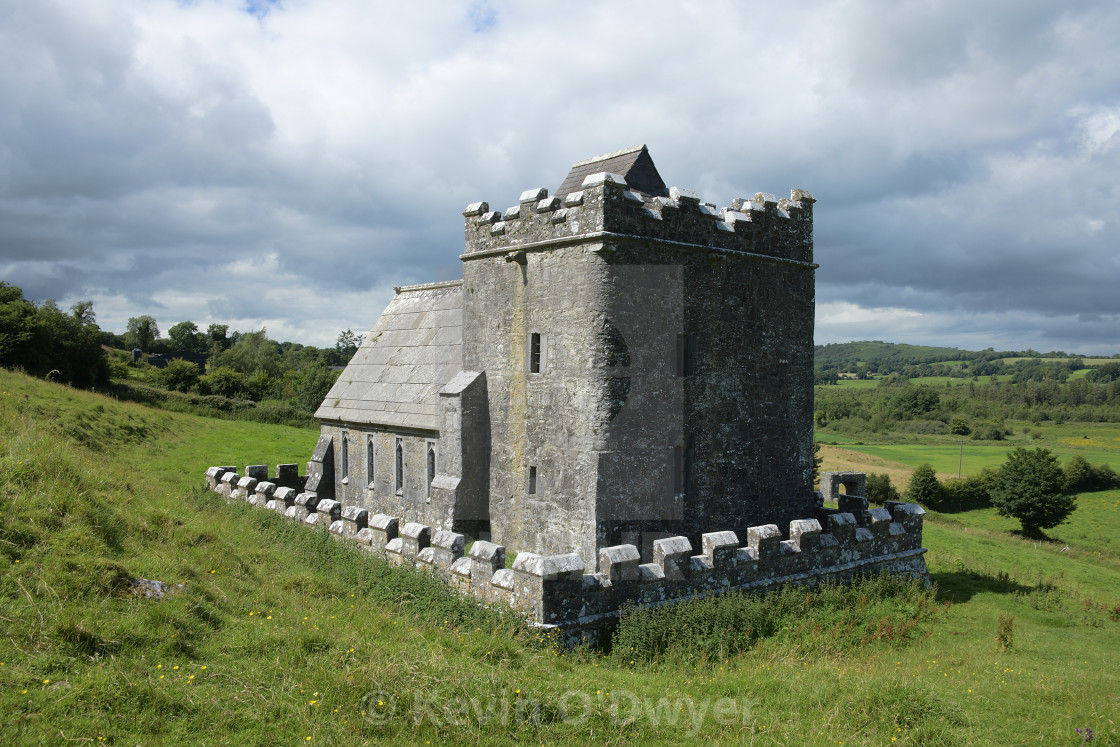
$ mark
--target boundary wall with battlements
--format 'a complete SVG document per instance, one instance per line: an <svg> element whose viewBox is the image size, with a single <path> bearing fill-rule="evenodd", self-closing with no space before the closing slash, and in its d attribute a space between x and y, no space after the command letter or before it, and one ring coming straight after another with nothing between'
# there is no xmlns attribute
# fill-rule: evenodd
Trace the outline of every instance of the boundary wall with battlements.
<svg viewBox="0 0 1120 747"><path fill-rule="evenodd" d="M243 476L230 467L210 467L206 472L206 485L230 501L239 500L274 511L310 527L320 527L393 564L421 568L485 603L512 606L540 626L560 628L571 638L596 639L600 629L611 622L626 604L654 607L730 591L757 593L790 583L811 585L824 581L843 581L880 571L929 580L921 544L924 509L914 503L888 502L885 508L869 508L865 497L838 493L840 484L857 485L861 473L825 473L821 479L829 497L840 500L839 510L822 510L819 518L795 520L789 525L789 539L784 541L777 524L750 527L744 545L733 531L704 533L699 554L686 537L670 537L654 541L653 563L642 563L637 547L625 544L600 549L597 569L590 573L577 553L544 556L522 551L507 569L505 547L479 540L466 552L465 535L370 512L269 481L265 465L254 465Z"/></svg>

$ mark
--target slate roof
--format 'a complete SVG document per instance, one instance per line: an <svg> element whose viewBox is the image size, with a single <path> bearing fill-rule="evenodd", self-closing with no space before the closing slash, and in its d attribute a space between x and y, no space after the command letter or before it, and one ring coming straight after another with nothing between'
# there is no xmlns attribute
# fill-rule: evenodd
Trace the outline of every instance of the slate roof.
<svg viewBox="0 0 1120 747"><path fill-rule="evenodd" d="M669 193L652 160L645 145L598 156L575 164L554 195L561 198L572 192L580 190L584 179L588 176L596 173L607 172L623 176L632 190L644 193L652 197L659 196L668 197Z"/></svg>
<svg viewBox="0 0 1120 747"><path fill-rule="evenodd" d="M439 390L461 371L462 365L462 280L398 288L395 296L369 333L315 414L318 419L364 425L411 428L438 431L440 422Z"/></svg>

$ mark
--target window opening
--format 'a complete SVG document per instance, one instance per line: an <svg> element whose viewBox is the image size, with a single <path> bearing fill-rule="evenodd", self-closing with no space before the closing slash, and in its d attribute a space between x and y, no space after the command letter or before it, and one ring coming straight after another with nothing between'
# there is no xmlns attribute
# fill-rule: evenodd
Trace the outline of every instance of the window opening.
<svg viewBox="0 0 1120 747"><path fill-rule="evenodd" d="M403 445L401 439L397 437L395 445L395 491L399 494L403 493L404 477L403 450Z"/></svg>
<svg viewBox="0 0 1120 747"><path fill-rule="evenodd" d="M528 494L533 495L537 492L537 466L529 466L528 485Z"/></svg>
<svg viewBox="0 0 1120 747"><path fill-rule="evenodd" d="M530 340L530 373L539 373L541 369L541 337L540 333L532 333Z"/></svg>
<svg viewBox="0 0 1120 747"><path fill-rule="evenodd" d="M676 335L676 367L678 376L687 376L693 374L695 365L696 355L696 334L686 333Z"/></svg>
<svg viewBox="0 0 1120 747"><path fill-rule="evenodd" d="M344 432L341 437L340 452L341 470L344 481L348 476L349 470L348 447L348 434Z"/></svg>
<svg viewBox="0 0 1120 747"><path fill-rule="evenodd" d="M429 442L427 446L427 487L429 492L436 473L436 448L434 442Z"/></svg>
<svg viewBox="0 0 1120 747"><path fill-rule="evenodd" d="M370 488L374 487L375 477L375 466L374 443L372 436L367 436L366 457L367 479Z"/></svg>

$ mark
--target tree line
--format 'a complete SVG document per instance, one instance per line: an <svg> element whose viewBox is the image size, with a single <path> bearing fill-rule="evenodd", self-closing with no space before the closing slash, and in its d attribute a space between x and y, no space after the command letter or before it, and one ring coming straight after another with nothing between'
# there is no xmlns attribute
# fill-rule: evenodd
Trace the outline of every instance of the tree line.
<svg viewBox="0 0 1120 747"><path fill-rule="evenodd" d="M231 330L227 324L209 324L205 331L189 319L171 326L163 338L154 318L147 314L129 318L124 335L102 330L97 326L92 302L82 301L63 312L53 300L37 303L24 297L21 289L0 280L0 365L83 388L113 389L122 396L139 397L123 389L147 386L199 396L254 403L280 403L306 414L314 412L338 376L338 368L348 363L363 339L349 328L339 333L335 346L322 348L270 339L265 329L245 332ZM175 358L183 353L206 357L204 371L192 361ZM215 400L201 403L205 409L229 410L233 405ZM162 356L167 365L158 368L147 363L149 356ZM134 363L132 351L138 349L143 355Z"/></svg>
<svg viewBox="0 0 1120 747"><path fill-rule="evenodd" d="M0 280L0 365L22 369L30 375L49 378L82 388L95 388L108 384L110 373L107 359L102 346L102 332L96 324L92 301L77 302L64 312L53 300L37 303L25 298L21 288Z"/></svg>
<svg viewBox="0 0 1120 747"><path fill-rule="evenodd" d="M1091 379L1087 376L1063 383L1055 380L1039 381L964 382L941 385L913 384L903 377L892 375L880 380L878 386L865 389L818 387L815 392L815 425L850 434L891 431L969 436L975 439L1000 440L1009 433L1005 424L1009 420L1027 421L1036 424L1043 422L1120 422L1120 376L1111 380L1107 374Z"/></svg>

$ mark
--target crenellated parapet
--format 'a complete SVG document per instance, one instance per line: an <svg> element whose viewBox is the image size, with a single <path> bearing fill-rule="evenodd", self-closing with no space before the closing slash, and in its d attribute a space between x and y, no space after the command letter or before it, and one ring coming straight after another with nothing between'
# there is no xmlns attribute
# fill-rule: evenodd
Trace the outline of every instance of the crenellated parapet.
<svg viewBox="0 0 1120 747"><path fill-rule="evenodd" d="M540 625L560 627L573 636L586 634L592 637L626 605L658 606L730 591L757 593L788 583L813 585L827 580L847 580L870 573L887 572L929 580L922 549L923 508L915 504L888 501L883 508L870 508L862 495L846 494L847 510L822 510L820 517L791 521L786 538L775 523L748 528L744 542L733 530L703 533L699 549L683 536L654 540L651 562L643 563L638 548L629 543L599 549L596 570L589 571L578 553L543 555L520 552L508 568L505 547L480 539L467 548L465 535L379 513L371 515L359 506L343 506L337 501L239 475L232 467L213 467L206 471L206 486L228 498L271 509L311 527L318 526L395 565L420 568L487 604L509 605ZM857 480L856 473L843 473L844 479Z"/></svg>
<svg viewBox="0 0 1120 747"><path fill-rule="evenodd" d="M652 196L630 188L622 176L605 172L585 177L581 189L561 197L549 197L546 189L533 189L522 192L518 203L503 210L492 210L487 202L472 203L464 210L466 241L464 261L504 252L508 261L524 261L521 253L579 241L652 241L701 250L812 264L813 196L805 190L793 189L787 199L760 192L750 198L738 198L722 209L702 201L697 193L673 186L668 197Z"/></svg>

